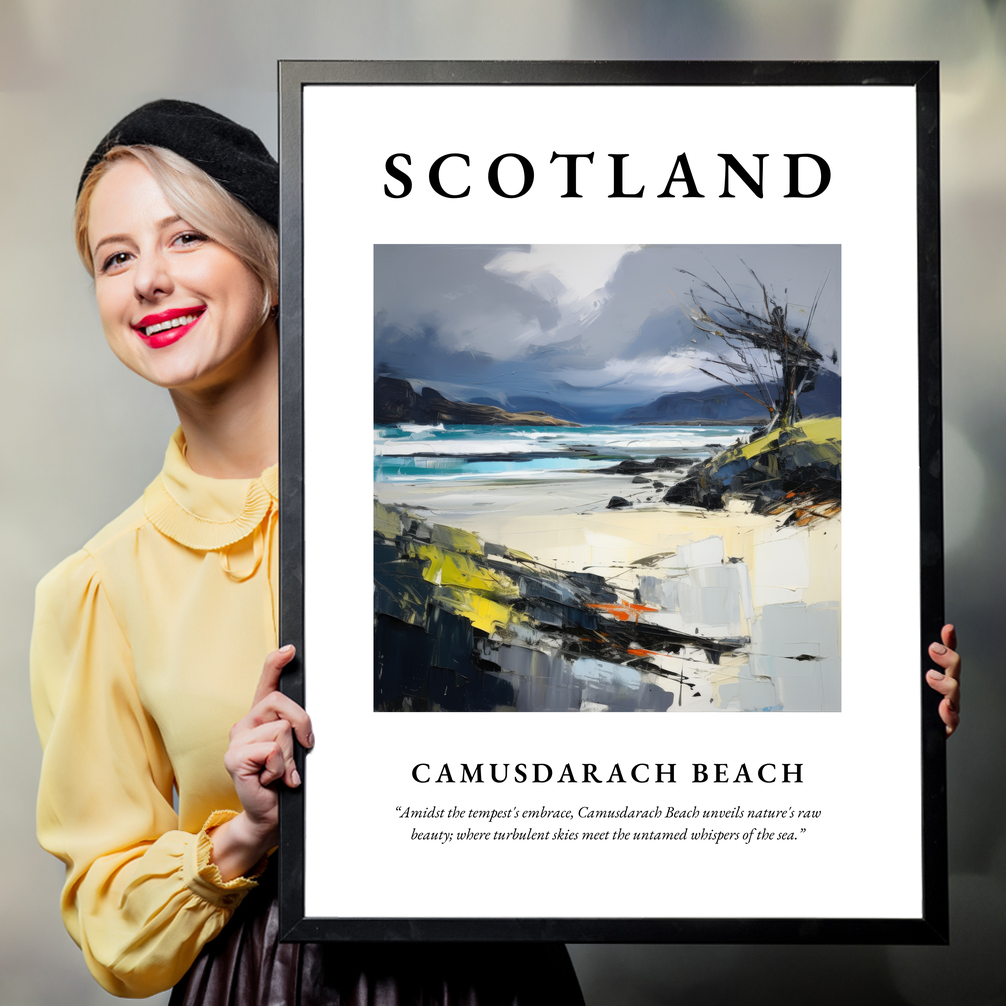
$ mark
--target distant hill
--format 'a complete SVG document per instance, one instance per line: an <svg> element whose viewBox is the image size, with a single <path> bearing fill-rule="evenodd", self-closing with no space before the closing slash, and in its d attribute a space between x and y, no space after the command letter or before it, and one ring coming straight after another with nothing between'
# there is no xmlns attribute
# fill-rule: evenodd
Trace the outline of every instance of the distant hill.
<svg viewBox="0 0 1006 1006"><path fill-rule="evenodd" d="M486 425L575 427L579 424L554 417L542 411L513 412L491 405L450 400L433 388L425 387L417 394L408 381L387 377L378 377L374 386L374 423L381 425L408 423L422 425Z"/></svg>
<svg viewBox="0 0 1006 1006"><path fill-rule="evenodd" d="M527 395L515 395L506 397L504 409L517 413L534 411L580 423L587 421L577 412L565 404L550 398ZM473 397L470 401L474 404L483 404L501 407L496 399L485 397Z"/></svg>
<svg viewBox="0 0 1006 1006"><path fill-rule="evenodd" d="M448 399L438 390L427 387L417 394L407 380L381 376L375 380L375 422L379 424L411 423L428 424L576 426L583 424L622 424L645 423L766 421L769 417L756 400L743 393L758 396L756 387L719 385L697 392L668 393L642 405L608 408L596 405L587 406L578 401L573 388L565 401L530 395L509 395L502 408L489 397L475 397L467 403ZM841 378L829 370L818 375L816 388L801 395L799 401L804 416L841 415Z"/></svg>
<svg viewBox="0 0 1006 1006"><path fill-rule="evenodd" d="M697 392L682 392L665 394L646 404L624 410L612 418L615 423L675 422L701 419L712 420L737 420L752 418L762 421L768 419L768 414L757 402L758 392L754 386L739 386L718 385L712 388ZM841 416L841 377L829 371L822 371L818 376L815 389L801 394L798 405L805 417L824 415Z"/></svg>

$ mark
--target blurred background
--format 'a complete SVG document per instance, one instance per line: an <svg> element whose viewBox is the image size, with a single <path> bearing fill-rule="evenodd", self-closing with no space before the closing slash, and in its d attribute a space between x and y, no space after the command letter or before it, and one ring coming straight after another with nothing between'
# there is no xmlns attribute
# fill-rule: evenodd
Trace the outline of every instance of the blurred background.
<svg viewBox="0 0 1006 1006"><path fill-rule="evenodd" d="M1001 608L1006 586L1006 540L995 531L1006 482L1006 342L1003 338L1006 205L1006 3L990 0L374 0L160 0L3 0L0 4L0 286L4 305L0 334L0 676L5 712L0 734L2 828L0 832L0 1006L88 1006L110 1000L90 978L58 915L62 867L37 848L32 822L40 750L31 718L27 669L34 585L43 574L134 500L158 470L175 418L166 395L130 375L105 347L88 278L77 261L71 238L72 205L80 169L97 140L126 112L147 100L168 96L200 101L252 127L276 148L276 59L940 59L942 66L942 194L947 618L959 626L967 678L962 730L948 745L952 943L950 948L583 946L571 948L589 1006L787 1002L987 1005L1006 1002L1006 682L1002 673ZM870 661L852 646L844 659Z"/></svg>

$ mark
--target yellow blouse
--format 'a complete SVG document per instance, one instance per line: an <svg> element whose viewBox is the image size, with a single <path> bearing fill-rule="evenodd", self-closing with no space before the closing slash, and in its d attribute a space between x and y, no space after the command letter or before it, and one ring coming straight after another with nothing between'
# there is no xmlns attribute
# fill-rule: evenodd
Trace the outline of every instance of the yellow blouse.
<svg viewBox="0 0 1006 1006"><path fill-rule="evenodd" d="M144 997L171 987L183 976L204 944L217 935L255 881L242 877L225 883L209 858L211 846L206 830L236 814L241 807L223 762L230 727L248 712L265 655L276 646L278 585L277 526L278 468L272 467L255 480L218 480L195 474L185 461L181 430L171 438L163 469L141 499L44 578L38 586L31 654L32 695L36 722L44 750L37 814L39 842L67 865L61 903L65 926L83 951L89 969L103 988L119 996Z"/></svg>

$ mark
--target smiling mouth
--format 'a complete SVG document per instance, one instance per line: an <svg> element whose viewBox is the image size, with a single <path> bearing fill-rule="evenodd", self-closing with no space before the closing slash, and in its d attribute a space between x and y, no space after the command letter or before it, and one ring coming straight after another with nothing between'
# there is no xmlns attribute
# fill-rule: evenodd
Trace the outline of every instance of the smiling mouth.
<svg viewBox="0 0 1006 1006"><path fill-rule="evenodd" d="M138 335L149 340L153 336L192 324L201 316L205 308L192 309L166 312L159 316L149 316L141 320L141 323L133 326ZM151 322L145 326L142 322Z"/></svg>
<svg viewBox="0 0 1006 1006"><path fill-rule="evenodd" d="M192 313L157 324L149 326L140 330L143 335L148 338L153 335L173 328L177 328L194 322L199 315L198 313Z"/></svg>

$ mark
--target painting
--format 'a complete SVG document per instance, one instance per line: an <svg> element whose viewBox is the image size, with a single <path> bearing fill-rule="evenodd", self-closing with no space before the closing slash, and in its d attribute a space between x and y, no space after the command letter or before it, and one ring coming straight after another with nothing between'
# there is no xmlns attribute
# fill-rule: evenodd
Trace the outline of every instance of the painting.
<svg viewBox="0 0 1006 1006"><path fill-rule="evenodd" d="M298 648L280 686L310 714L317 744L294 754L304 785L281 795L281 929L287 939L896 943L945 941L947 928L942 725L925 679L927 646L942 626L937 76L932 64L310 63L281 65L281 284L280 637ZM644 880L597 884L598 865L684 862L689 869L647 867Z"/></svg>
<svg viewBox="0 0 1006 1006"><path fill-rule="evenodd" d="M841 405L840 247L835 246L379 245L374 248L374 709L401 711L834 711L840 709Z"/></svg>

